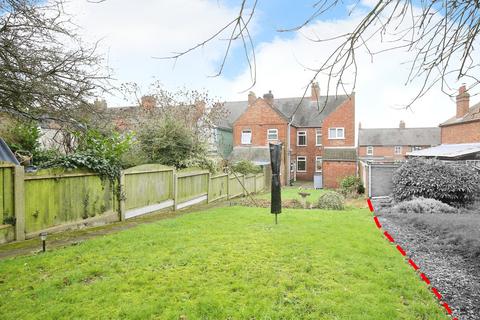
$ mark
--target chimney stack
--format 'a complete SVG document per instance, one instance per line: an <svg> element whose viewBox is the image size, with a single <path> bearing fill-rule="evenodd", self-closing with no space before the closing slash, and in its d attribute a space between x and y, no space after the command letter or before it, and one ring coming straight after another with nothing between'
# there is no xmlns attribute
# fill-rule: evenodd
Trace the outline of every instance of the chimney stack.
<svg viewBox="0 0 480 320"><path fill-rule="evenodd" d="M317 102L319 100L320 96L320 88L318 82L312 82L311 87L311 101Z"/></svg>
<svg viewBox="0 0 480 320"><path fill-rule="evenodd" d="M248 104L249 106L253 105L257 98L256 97L255 93L252 91L250 91L248 95Z"/></svg>
<svg viewBox="0 0 480 320"><path fill-rule="evenodd" d="M405 127L405 123L402 119L399 124L399 128L401 129L405 129L406 125Z"/></svg>
<svg viewBox="0 0 480 320"><path fill-rule="evenodd" d="M469 109L470 96L466 89L466 85L462 83L462 85L459 89L459 93L456 98L456 118L461 118L465 116L468 113Z"/></svg>
<svg viewBox="0 0 480 320"><path fill-rule="evenodd" d="M273 105L274 96L273 95L270 89L269 92L263 95L263 97L269 104Z"/></svg>
<svg viewBox="0 0 480 320"><path fill-rule="evenodd" d="M151 111L155 108L156 104L155 98L153 96L147 95L149 96L142 96L141 101L141 106L143 109L147 111Z"/></svg>

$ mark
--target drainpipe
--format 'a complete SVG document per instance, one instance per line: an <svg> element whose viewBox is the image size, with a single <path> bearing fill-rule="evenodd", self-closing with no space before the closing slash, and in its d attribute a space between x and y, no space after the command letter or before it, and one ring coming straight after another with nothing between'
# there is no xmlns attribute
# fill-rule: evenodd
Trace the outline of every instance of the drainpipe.
<svg viewBox="0 0 480 320"><path fill-rule="evenodd" d="M289 185L291 180L291 172L290 168L291 164L291 153L290 149L291 137L290 132L291 134L291 125L293 121L294 117L294 115L293 114L287 126L287 167L286 165L287 171L287 185Z"/></svg>

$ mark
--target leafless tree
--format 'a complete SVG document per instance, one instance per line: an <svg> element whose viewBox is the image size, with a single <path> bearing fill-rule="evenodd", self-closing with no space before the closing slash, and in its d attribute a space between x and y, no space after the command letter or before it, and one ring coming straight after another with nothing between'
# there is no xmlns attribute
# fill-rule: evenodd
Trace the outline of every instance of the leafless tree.
<svg viewBox="0 0 480 320"><path fill-rule="evenodd" d="M447 79L462 79L469 82L471 89L479 85L478 73L479 63L478 55L474 54L480 27L480 2L476 0L377 0L368 10L357 0L351 8L351 12L362 13L362 17L357 25L349 32L325 39L318 37L311 37L312 45L334 41L336 45L327 58L315 66L308 66L312 73L312 81L320 75L327 75L329 80L327 91L334 88L336 93L342 91L348 94L355 89L357 77L357 56L360 51L366 51L372 58L376 55L394 50L407 51L411 58L407 62L410 67L410 72L405 82L420 81L422 87L412 101L422 96L435 85L439 85L445 94L453 94ZM218 74L222 72L233 42L241 41L252 77L252 87L256 80L255 47L248 28L260 0L239 0L240 8L238 15L210 37L190 48L165 58L176 60L196 49L216 40L221 40L228 35L225 53ZM312 13L299 25L278 30L278 32L290 32L299 31L312 24L336 7L347 5L343 0L317 0L312 7ZM384 47L378 51L371 50L369 46L373 37L380 37Z"/></svg>
<svg viewBox="0 0 480 320"><path fill-rule="evenodd" d="M0 0L0 113L36 120L50 120L76 122L72 119L73 109L77 113L79 108L88 108L92 97L104 90L108 89L109 70L102 65L102 59L96 53L97 44L91 45L84 44L76 32L77 28L63 9L63 0L42 1L36 0Z"/></svg>

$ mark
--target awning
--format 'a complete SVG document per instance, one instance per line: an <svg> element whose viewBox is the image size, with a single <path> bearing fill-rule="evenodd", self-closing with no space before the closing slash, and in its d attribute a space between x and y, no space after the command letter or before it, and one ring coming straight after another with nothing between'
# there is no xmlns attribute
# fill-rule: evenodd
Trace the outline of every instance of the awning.
<svg viewBox="0 0 480 320"><path fill-rule="evenodd" d="M451 158L455 158L467 156L473 154L480 153L480 143L468 143L464 144L444 144L437 146L420 150L410 152L406 152L407 156L416 157L428 157Z"/></svg>

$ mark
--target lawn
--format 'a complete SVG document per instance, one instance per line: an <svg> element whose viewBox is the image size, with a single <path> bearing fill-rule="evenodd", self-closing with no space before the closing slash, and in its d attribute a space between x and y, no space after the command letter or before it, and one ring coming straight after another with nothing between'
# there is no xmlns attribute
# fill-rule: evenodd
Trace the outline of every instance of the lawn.
<svg viewBox="0 0 480 320"><path fill-rule="evenodd" d="M368 210L361 209L336 212L313 210L284 210L276 226L267 209L237 207L222 207L143 225L117 233L86 241L78 245L33 256L0 261L0 319L11 319L203 319L447 319L428 290L392 246L388 244L375 227Z"/></svg>
<svg viewBox="0 0 480 320"><path fill-rule="evenodd" d="M320 189L306 188L299 189L299 187L292 187L288 186L286 187L282 187L282 200L292 199L296 199L301 200L302 197L299 194L299 192L303 192L310 193L306 200L312 203L316 202L321 194L325 192L325 190L324 189ZM269 194L271 193L266 193L255 196L260 199L265 199L270 200L271 195Z"/></svg>

